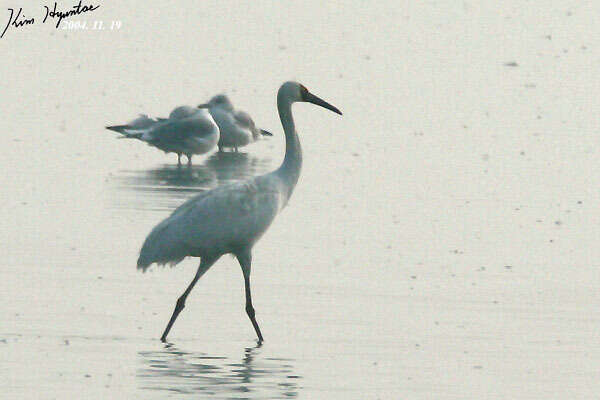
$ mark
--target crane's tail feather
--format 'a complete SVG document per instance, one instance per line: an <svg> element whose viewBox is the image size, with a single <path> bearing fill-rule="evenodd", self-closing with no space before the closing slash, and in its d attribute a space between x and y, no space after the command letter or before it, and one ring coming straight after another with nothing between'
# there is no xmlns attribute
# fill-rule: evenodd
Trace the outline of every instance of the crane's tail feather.
<svg viewBox="0 0 600 400"><path fill-rule="evenodd" d="M144 258L140 255L137 262L137 269L143 271L141 272L146 272L150 266L151 264L156 263L156 264L161 266L168 265L172 267L174 266L183 260L183 258L175 260L157 261L152 261L148 259Z"/></svg>
<svg viewBox="0 0 600 400"><path fill-rule="evenodd" d="M179 263L189 254L189 250L185 244L180 241L173 240L174 237L178 237L171 232L173 228L167 219L155 227L146 239L142 247L137 263L137 269L145 272L151 264L155 263L159 265L168 265L173 266Z"/></svg>
<svg viewBox="0 0 600 400"><path fill-rule="evenodd" d="M266 136L272 136L274 135L270 132L263 129L260 129L260 131L261 135Z"/></svg>

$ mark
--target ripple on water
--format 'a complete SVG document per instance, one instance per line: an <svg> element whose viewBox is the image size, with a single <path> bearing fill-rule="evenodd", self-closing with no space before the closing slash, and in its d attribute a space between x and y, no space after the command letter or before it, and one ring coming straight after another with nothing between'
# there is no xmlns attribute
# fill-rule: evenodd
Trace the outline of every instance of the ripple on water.
<svg viewBox="0 0 600 400"><path fill-rule="evenodd" d="M287 359L283 362L277 359L261 357L261 351L260 346L245 348L240 361L218 356L211 356L203 353L187 352L179 350L172 346L167 346L161 351L142 351L138 353L140 364L136 374L138 381L139 389L153 391L173 392L184 395L209 394L218 398L233 398L243 392L243 399L298 397L299 392L299 383L300 376L294 374L293 360Z"/></svg>
<svg viewBox="0 0 600 400"><path fill-rule="evenodd" d="M117 208L148 210L157 211L173 210L188 198L196 194L224 184L243 180L269 171L271 167L270 158L262 158L247 153L217 152L208 157L202 164L189 166L173 164L164 164L156 168L137 170L121 170L115 175L111 177L111 182L118 194L113 206Z"/></svg>

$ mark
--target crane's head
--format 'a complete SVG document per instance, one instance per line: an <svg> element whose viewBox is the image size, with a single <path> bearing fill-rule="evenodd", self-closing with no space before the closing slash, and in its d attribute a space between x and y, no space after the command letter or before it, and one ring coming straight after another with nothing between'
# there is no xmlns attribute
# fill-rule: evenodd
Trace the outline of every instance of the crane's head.
<svg viewBox="0 0 600 400"><path fill-rule="evenodd" d="M219 94L212 97L208 103L198 105L198 108L209 108L217 107L222 108L229 111L233 111L234 107L228 97L224 94Z"/></svg>
<svg viewBox="0 0 600 400"><path fill-rule="evenodd" d="M308 91L308 89L303 85L296 82L288 81L281 86L278 93L278 100L286 101L290 103L297 102L309 102L320 106L330 110L338 114L342 115L342 113L339 109L316 96Z"/></svg>

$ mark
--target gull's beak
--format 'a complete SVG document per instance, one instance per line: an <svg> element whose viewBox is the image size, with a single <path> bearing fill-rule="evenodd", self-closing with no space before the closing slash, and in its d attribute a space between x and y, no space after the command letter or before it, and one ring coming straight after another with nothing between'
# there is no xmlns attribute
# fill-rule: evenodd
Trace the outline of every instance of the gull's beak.
<svg viewBox="0 0 600 400"><path fill-rule="evenodd" d="M306 92L305 96L304 97L304 101L312 103L320 106L330 110L340 115L342 115L342 113L339 109L323 100L309 92Z"/></svg>
<svg viewBox="0 0 600 400"><path fill-rule="evenodd" d="M209 108L209 104L207 103L203 103L205 104L201 104L196 107L200 109L205 109Z"/></svg>

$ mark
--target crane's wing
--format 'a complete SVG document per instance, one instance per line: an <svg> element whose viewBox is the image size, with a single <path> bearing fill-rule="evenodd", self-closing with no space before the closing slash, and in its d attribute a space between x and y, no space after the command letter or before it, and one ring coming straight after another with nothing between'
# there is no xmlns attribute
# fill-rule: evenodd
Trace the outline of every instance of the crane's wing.
<svg viewBox="0 0 600 400"><path fill-rule="evenodd" d="M152 263L175 265L187 256L200 256L208 254L218 255L232 252L236 249L251 245L259 239L269 226L282 206L281 192L262 176L246 182L226 185L198 195L184 203L167 218L155 227L145 240L138 261L138 269L146 270Z"/></svg>

